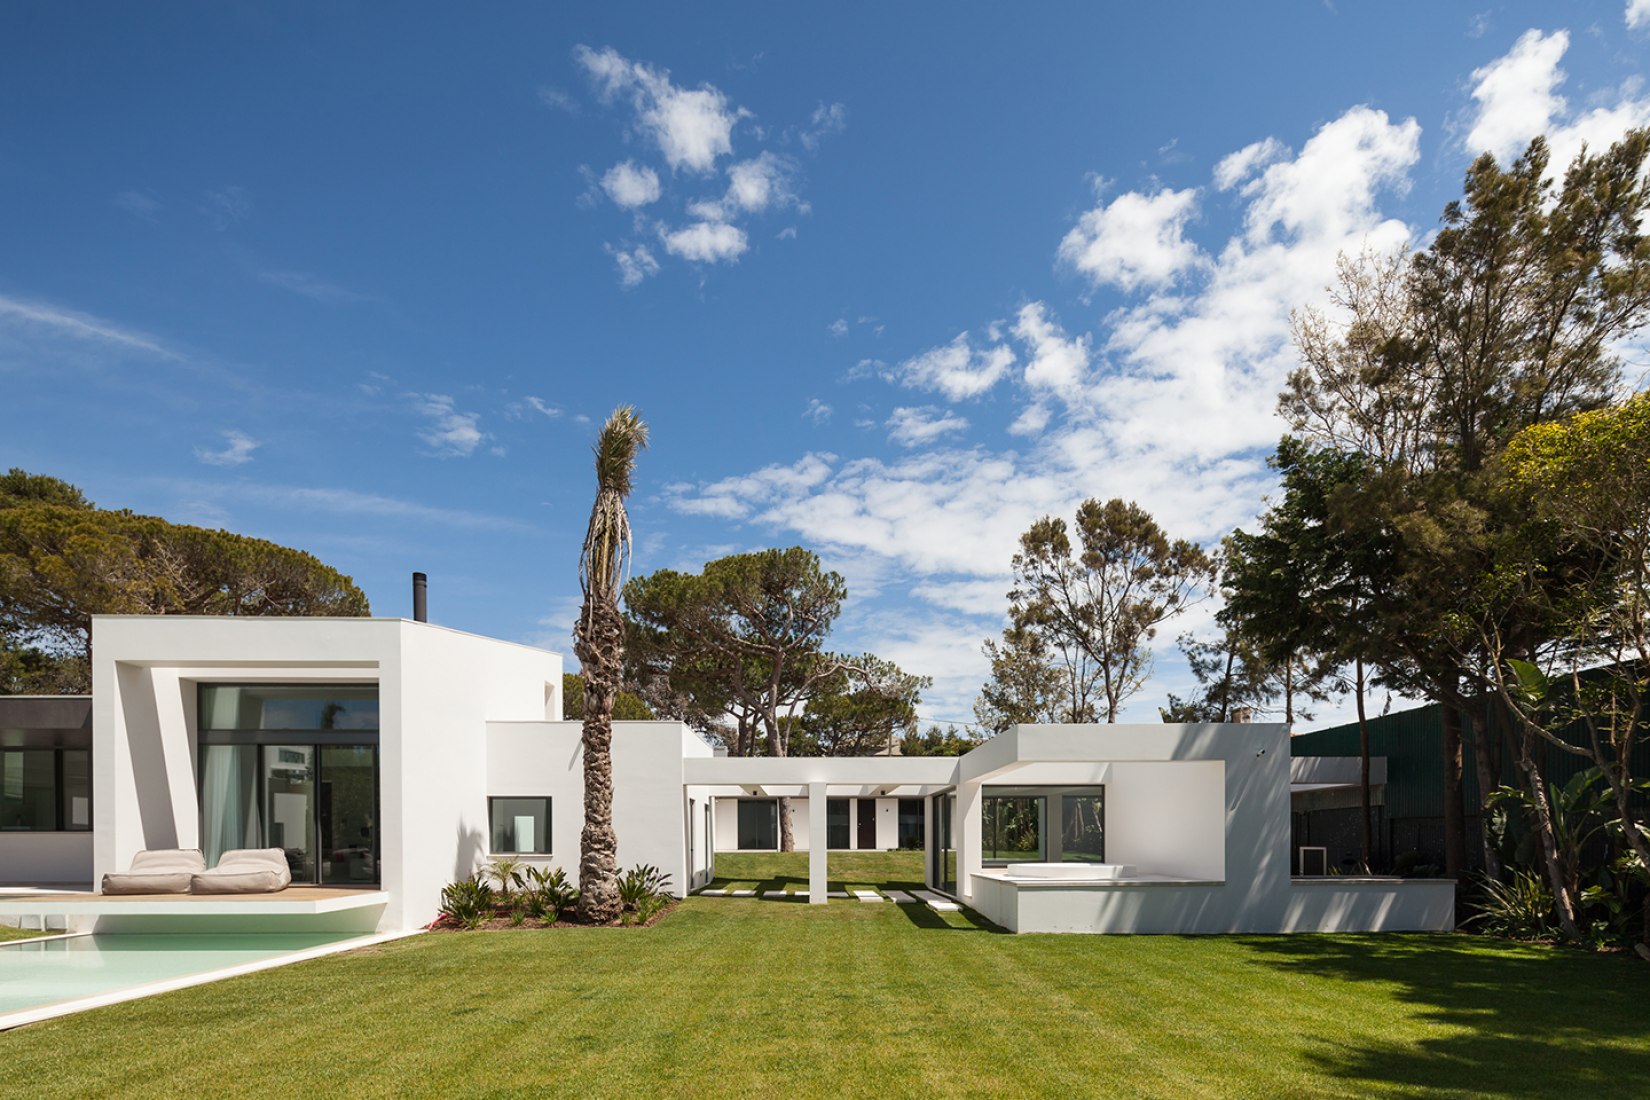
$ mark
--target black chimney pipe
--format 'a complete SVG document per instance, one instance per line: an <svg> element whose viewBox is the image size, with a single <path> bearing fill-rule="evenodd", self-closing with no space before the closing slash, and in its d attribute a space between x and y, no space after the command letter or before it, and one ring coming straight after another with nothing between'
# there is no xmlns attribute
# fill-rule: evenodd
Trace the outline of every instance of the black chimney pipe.
<svg viewBox="0 0 1650 1100"><path fill-rule="evenodd" d="M413 620L419 622L427 622L427 578L425 573L415 571L412 575L413 589Z"/></svg>

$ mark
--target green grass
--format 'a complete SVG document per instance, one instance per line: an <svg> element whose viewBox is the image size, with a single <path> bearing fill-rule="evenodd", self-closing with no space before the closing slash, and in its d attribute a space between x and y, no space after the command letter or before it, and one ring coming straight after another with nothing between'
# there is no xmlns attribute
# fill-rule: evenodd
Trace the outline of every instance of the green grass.
<svg viewBox="0 0 1650 1100"><path fill-rule="evenodd" d="M919 851L832 851L828 859L828 890L841 891L849 888L924 889L923 853ZM721 888L776 890L807 893L809 877L808 852L748 852L744 853L718 853L715 859L716 876L710 886Z"/></svg>
<svg viewBox="0 0 1650 1100"><path fill-rule="evenodd" d="M0 1035L4 1080L27 1083L30 1095L537 1095L564 1094L808 1095L1435 1096L1650 1096L1650 1008L1644 965L1635 960L1462 936L1131 937L1013 936L990 931L968 914L843 900L818 907L754 899L690 898L652 929L434 934L86 1013ZM790 876L785 859L766 865L719 857L723 872ZM875 877L878 862L841 861L844 880Z"/></svg>
<svg viewBox="0 0 1650 1100"><path fill-rule="evenodd" d="M37 930L27 930L4 925L0 925L0 942L36 937L45 934Z"/></svg>

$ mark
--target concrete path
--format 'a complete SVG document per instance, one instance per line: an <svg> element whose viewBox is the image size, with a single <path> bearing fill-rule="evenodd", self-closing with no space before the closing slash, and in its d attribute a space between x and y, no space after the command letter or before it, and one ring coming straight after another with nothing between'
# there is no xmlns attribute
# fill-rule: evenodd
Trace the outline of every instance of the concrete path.
<svg viewBox="0 0 1650 1100"><path fill-rule="evenodd" d="M956 903L930 891L913 891L915 897L928 904L931 909L940 912L959 911L961 907Z"/></svg>

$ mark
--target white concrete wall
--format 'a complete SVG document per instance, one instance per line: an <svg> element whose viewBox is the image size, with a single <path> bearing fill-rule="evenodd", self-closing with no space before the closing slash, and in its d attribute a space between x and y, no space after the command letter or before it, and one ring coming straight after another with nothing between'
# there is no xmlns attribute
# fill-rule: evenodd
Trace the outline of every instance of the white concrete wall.
<svg viewBox="0 0 1650 1100"><path fill-rule="evenodd" d="M1403 880L1332 877L1294 880L1280 932L1337 932L1452 931L1454 927L1455 880L1438 879L1415 879Z"/></svg>
<svg viewBox="0 0 1650 1100"><path fill-rule="evenodd" d="M8 832L0 833L0 885L39 884L56 884L80 889L89 887L93 881L94 835L91 831L66 832Z"/></svg>
<svg viewBox="0 0 1650 1100"><path fill-rule="evenodd" d="M487 848L487 721L543 719L548 710L559 714L562 659L553 653L410 621L389 619L211 618L164 616L94 618L93 714L94 876L129 865L133 853L146 848L199 846L199 806L195 708L198 683L378 682L380 699L379 743L381 886L391 896L380 920L384 930L417 927L437 915L441 888L474 865Z"/></svg>
<svg viewBox="0 0 1650 1100"><path fill-rule="evenodd" d="M696 867L689 867L687 801L693 799L702 835L702 808L710 798L703 788L683 788L682 761L686 756L710 755L711 749L678 722L615 722L613 741L613 815L619 870L650 863L670 875L673 890L680 894L709 879L710 855L701 838L694 851ZM528 860L546 866L561 866L574 881L578 881L580 841L583 824L583 772L582 727L577 721L492 723L487 727L486 796L550 796L552 854ZM484 831L475 867L487 862L489 835Z"/></svg>
<svg viewBox="0 0 1650 1100"><path fill-rule="evenodd" d="M1224 880L1225 874L1226 835L1226 805L1223 762L1214 761L1136 762L1113 763L1105 788L1104 819L1106 862L1136 866L1140 871L1196 879Z"/></svg>

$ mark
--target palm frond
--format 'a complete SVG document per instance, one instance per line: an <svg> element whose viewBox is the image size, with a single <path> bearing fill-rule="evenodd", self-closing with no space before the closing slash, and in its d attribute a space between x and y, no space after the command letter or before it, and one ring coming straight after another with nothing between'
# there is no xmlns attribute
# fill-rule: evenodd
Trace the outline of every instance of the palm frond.
<svg viewBox="0 0 1650 1100"><path fill-rule="evenodd" d="M587 609L590 605L589 597L616 600L630 559L631 533L624 502L631 490L637 454L647 446L648 430L631 405L615 409L599 434L594 449L598 488L580 557L580 581Z"/></svg>

